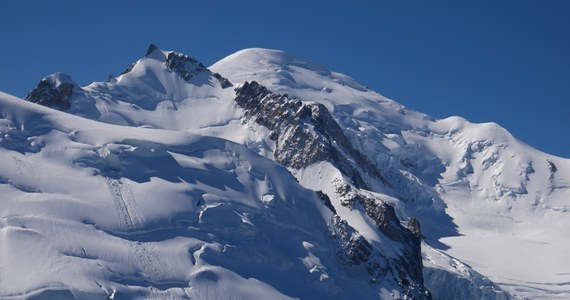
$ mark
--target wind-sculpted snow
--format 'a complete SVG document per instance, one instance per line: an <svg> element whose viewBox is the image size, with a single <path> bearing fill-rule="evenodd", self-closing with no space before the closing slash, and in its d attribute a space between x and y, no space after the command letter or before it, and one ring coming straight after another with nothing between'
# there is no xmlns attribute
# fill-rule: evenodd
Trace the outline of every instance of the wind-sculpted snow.
<svg viewBox="0 0 570 300"><path fill-rule="evenodd" d="M369 189L368 185L388 184L379 171L360 153L352 147L340 128L323 105L305 104L298 100L275 94L255 82L250 83L246 82L242 87L237 89L236 103L245 110L245 114L259 124L270 130L270 137L276 144L274 156L276 161L283 165L297 170L304 169L321 162L331 162L346 178L348 182L334 192L334 199L341 199L341 204L352 210L358 205L364 208L362 212L375 223L374 228L397 244L401 244L402 249L400 254L390 257L391 261L382 262L375 267L368 266L369 272L374 277L386 277L387 273L393 272L396 278L405 278L421 291L423 286L420 238L401 225L392 206L378 199L350 192L351 185L361 189ZM378 246L369 246L371 250L363 250L358 253L371 251ZM367 261L368 254L365 259L355 259ZM328 186L334 185L332 180ZM390 268L397 270L395 273Z"/></svg>
<svg viewBox="0 0 570 300"><path fill-rule="evenodd" d="M209 68L222 74L235 84L254 81L274 92L324 105L338 123L354 148L365 155L381 172L393 190L372 189L399 199L394 203L400 218L404 220L413 217L420 219L423 235L431 245L447 252L458 259L469 261L475 270L498 282L500 286L521 297L540 298L562 298L570 296L569 273L565 271L570 265L570 245L564 233L569 225L570 189L570 161L542 153L517 140L497 124L473 124L459 117L438 120L411 110L364 87L351 78L278 50L258 49L246 49L226 57ZM307 183L323 176L311 176L303 171ZM316 189L324 189L314 184L310 185Z"/></svg>
<svg viewBox="0 0 570 300"><path fill-rule="evenodd" d="M84 94L74 98L72 103L94 102L99 113L92 114L86 113L81 105L71 112L107 122L138 126L150 124L154 127L196 131L211 127L212 117L207 115L209 109L224 108L217 117L227 120L219 123L222 135L240 143L240 136L244 136L245 141L255 141L254 133L264 130L259 125L270 131L269 136L261 137L265 144L248 146L258 153L271 150L271 139L275 144L272 157L280 164L297 169L303 168L322 161L332 161L356 187L365 188L369 185L383 185L387 184L377 168L353 147L325 106L312 104L304 104L298 100L275 94L254 82L237 88L235 98L224 90L223 86L202 86L201 82L195 82L195 77L201 74L211 74L200 63L190 57L173 52L166 52L151 46L144 59L136 63L113 82L106 84L94 84L84 89ZM364 261L371 280L385 285L389 282L409 295L423 295L423 288L419 247L413 246L412 236L393 215L393 223L374 226L373 231L400 232L404 235L392 236L394 246L403 248L403 254L391 253L387 258L382 255L374 255ZM106 182L114 199L116 209L127 226L138 226L140 217L131 213L134 204L129 192L129 185L111 176ZM148 181L155 173L154 168L148 167L157 164L166 167L172 164L167 160L157 160L162 147L156 147L151 160L137 159L130 163L129 174L136 177L135 181ZM131 155L116 155L113 149L121 149L117 144L102 150L106 158L114 165L123 164L133 160ZM365 201L367 209L361 212L373 219L381 218L376 207L383 207L384 203L380 199ZM233 121L242 113L255 120L258 125L252 128L241 128L241 135L232 128L244 126ZM169 100L171 96L178 94L196 99ZM375 253L384 250L379 243L370 246ZM196 96L197 92L212 94L205 99ZM163 75L171 70L178 75L171 78ZM182 117L186 122L167 123ZM400 284L401 279L408 283L408 287L402 288ZM157 95L155 100L146 98L153 94ZM172 108L161 112L165 104ZM121 92L123 86L129 85L129 89ZM183 85L173 91L175 84ZM131 153L144 151L138 148ZM113 118L109 118L110 112L114 112ZM177 81L181 77L185 82Z"/></svg>
<svg viewBox="0 0 570 300"><path fill-rule="evenodd" d="M425 285L430 289L434 299L447 299L451 300L456 299L497 299L503 300L510 299L510 295L487 278L475 271L468 265L444 253L433 248L426 244L422 244L422 254L425 260L424 267L424 276L426 279Z"/></svg>
<svg viewBox="0 0 570 300"><path fill-rule="evenodd" d="M32 104L0 93L2 144L0 152L4 167L0 170L0 187L3 196L0 211L1 260L0 265L0 298L54 298L177 299L253 299L325 298L330 299L396 297L409 293L390 278L378 277L376 283L371 283L368 271L360 266L338 263L345 243L334 224L337 219L315 193L300 186L287 170L239 145L223 139L180 132L119 126L91 121ZM353 232L350 226L344 229Z"/></svg>
<svg viewBox="0 0 570 300"><path fill-rule="evenodd" d="M146 55L118 76L80 88L68 77L58 73L45 78L27 99L73 114L59 114L3 95L0 148L9 157L0 177L0 186L11 191L5 196L19 202L18 213L2 214L12 222L20 215L51 225L55 217L84 230L76 245L88 244L87 235L100 236L107 250L80 249L60 251L56 246L47 247L50 264L69 260L67 253L85 265L59 282L46 284L47 264L38 263L39 296L55 293L59 297L91 293L144 298L187 297L215 299L230 295L240 298L348 298L346 290L355 291L351 298L429 297L422 281L433 291L434 298L475 299L537 298L569 298L570 243L566 234L570 221L570 161L542 153L517 140L496 123L473 124L457 116L439 120L409 109L366 88L352 78L278 50L246 49L231 55L208 68L189 56L151 46ZM17 232L38 232L46 238L19 239L27 252L60 239L61 233L51 235L19 220ZM87 277L101 279L75 288L63 287ZM35 293L19 276L21 293ZM288 168L295 178L284 169L252 153L261 155ZM423 242L423 273L420 249L420 238ZM10 261L24 261L24 254ZM257 165L271 164L270 171ZM15 269L14 263L1 270Z"/></svg>

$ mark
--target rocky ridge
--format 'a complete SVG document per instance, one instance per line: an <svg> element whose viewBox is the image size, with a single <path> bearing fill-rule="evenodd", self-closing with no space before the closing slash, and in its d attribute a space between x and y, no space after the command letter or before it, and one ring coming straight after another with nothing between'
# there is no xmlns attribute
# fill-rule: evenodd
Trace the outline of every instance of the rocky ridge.
<svg viewBox="0 0 570 300"><path fill-rule="evenodd" d="M353 228L336 214L334 223L337 235L340 239L339 254L345 263L352 265L364 264L372 282L376 282L382 277L391 276L404 287L405 294L421 297L429 295L423 285L420 226L418 219L412 219L413 231L401 225L393 207L382 200L364 196L356 191L367 188L371 178L387 184L379 170L363 155L351 146L350 142L324 105L309 103L284 95L276 94L254 81L246 83L236 89L236 103L245 110L245 115L271 131L270 138L276 142L274 157L277 162L289 168L300 169L322 161L327 161L335 165L351 182L341 182L335 191L344 201L340 203L352 210L357 205L364 207L364 211L376 224L378 229L395 242L403 245L402 255L395 261L390 261L369 243ZM320 196L325 204L330 203L327 195L320 192Z"/></svg>
<svg viewBox="0 0 570 300"><path fill-rule="evenodd" d="M76 85L68 74L57 73L43 78L38 84L38 86L29 92L24 99L41 105L63 111L67 111L71 106L71 98L74 92L81 89L77 84Z"/></svg>
<svg viewBox="0 0 570 300"><path fill-rule="evenodd" d="M330 182L335 188L317 194L328 209L335 215L331 222L331 232L341 262L348 266L365 270L371 283L381 282L384 277L397 284L395 290L400 291L405 299L422 299L431 297L424 286L424 276L428 276L425 285L431 288L435 282L440 285L439 279L448 277L473 290L464 295L477 295L475 286L468 276L457 278L431 270L422 272L422 235L420 222L413 217L415 212L403 214L402 222L397 216L402 216L401 207L392 207L393 201L380 197L384 192L407 206L430 210L441 200L431 185L426 184L433 175L446 171L442 161L416 144L404 142L398 154L394 156L394 150L386 148L381 151L370 151L365 144L361 145L357 135L346 129L347 125L325 105L311 101L310 96L303 100L284 94L278 94L256 81L250 81L236 86L234 98L219 97L220 100L232 100L244 115L242 124L246 124L246 120L269 131L267 138L273 142L273 159L293 172L323 162L329 162L343 174L341 180ZM212 72L194 58L180 53L163 51L151 44L145 57L162 62L160 70L165 70L177 82L186 82L185 87L196 84L195 77L204 75L216 78L223 89L230 94L232 83L220 74ZM81 89L70 80L46 80L31 92L27 100L64 111L68 111L70 103L77 103ZM343 208L365 215L387 239L400 247L398 257L389 256L377 245L367 240L351 223L340 216L338 202ZM137 104L137 97L126 100L128 109L150 111L148 107ZM83 101L98 93L103 85L95 84L84 89L89 93ZM110 87L105 99L110 104L119 94ZM178 103L169 96L156 100L168 102L176 112ZM549 161L550 181L554 183L557 167ZM146 125L128 114L129 126L142 126ZM466 164L466 172L458 175L468 176L473 166ZM140 60L122 73L127 76ZM127 88L122 93L130 97L132 91ZM421 165L428 161L436 160L437 164ZM422 220L422 225L429 229L430 223ZM508 294L504 293L498 299L508 298ZM437 165L436 170L428 170L433 165ZM479 273L472 278L484 278ZM210 86L216 81L209 77ZM176 130L190 130L185 127ZM144 60L141 66L147 66Z"/></svg>

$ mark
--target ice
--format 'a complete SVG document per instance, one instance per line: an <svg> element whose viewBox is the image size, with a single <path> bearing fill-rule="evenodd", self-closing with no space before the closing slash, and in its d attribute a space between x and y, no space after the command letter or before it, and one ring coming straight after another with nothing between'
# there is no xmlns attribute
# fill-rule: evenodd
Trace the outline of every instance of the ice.
<svg viewBox="0 0 570 300"><path fill-rule="evenodd" d="M289 171L272 162L276 141L270 140L271 131L244 117L244 112L234 103L235 89L224 87L210 71L199 72L187 80L164 65L171 52L155 49L114 80L78 88L67 74L55 74L47 77L53 84L74 83L74 93L68 114L55 111L0 93L0 253L0 297L9 299L58 297L91 298L261 298L265 299L318 298L332 299L398 297L398 288L380 283L371 289L365 270L341 267L328 239L331 213L309 189L324 191L337 213L388 257L397 256L402 250L383 235L360 208L349 210L335 192L335 184L352 181L332 164L325 162ZM570 256L567 229L570 224L570 161L532 149L495 123L474 124L458 116L436 120L371 91L350 77L278 50L244 49L217 62L210 69L229 79L236 86L254 80L276 92L296 97L304 102L325 104L353 146L372 162L388 183L369 180L370 188L356 191L394 205L399 218L405 223L411 216L420 220L425 241L423 247L426 284L438 295L454 298L504 298L504 289L516 298L559 299L570 298ZM185 65L186 72L196 71L197 65Z"/></svg>
<svg viewBox="0 0 570 300"><path fill-rule="evenodd" d="M92 298L139 299L157 298L274 299L316 298L345 299L355 291L357 297L370 298L375 292L366 282L367 273L355 269L352 277L347 277L337 263L335 250L331 243L328 223L332 215L322 205L315 193L300 186L287 170L239 145L227 140L179 131L171 131L113 125L85 119L32 104L5 94L0 94L3 130L11 137L32 135L39 146L28 144L25 139L3 139L0 150L3 166L0 170L0 188L1 192L0 221L0 296L7 299L36 298L88 299ZM310 257L323 270L315 281L313 265L309 270L301 257ZM272 205L263 205L269 195L273 196ZM322 278L336 283L320 285ZM307 252L306 243L316 246Z"/></svg>
<svg viewBox="0 0 570 300"><path fill-rule="evenodd" d="M356 147L370 158L390 181L395 190L391 195L401 199L396 203L400 217L416 217L421 221L423 233L432 246L444 251L461 261L469 262L473 269L496 282L515 296L546 299L568 297L570 276L562 269L570 267L569 246L564 241L568 240L565 230L568 226L570 161L543 153L526 145L495 123L474 124L458 116L437 120L407 108L355 83L354 79L328 70L281 51L255 48L240 51L225 58L214 64L211 69L224 75L236 84L254 80L277 92L292 95L304 101L311 101L325 104ZM313 176L315 169L297 174L302 183L313 189L325 190L329 180L321 181ZM554 173L549 168L549 161L553 161L558 170Z"/></svg>

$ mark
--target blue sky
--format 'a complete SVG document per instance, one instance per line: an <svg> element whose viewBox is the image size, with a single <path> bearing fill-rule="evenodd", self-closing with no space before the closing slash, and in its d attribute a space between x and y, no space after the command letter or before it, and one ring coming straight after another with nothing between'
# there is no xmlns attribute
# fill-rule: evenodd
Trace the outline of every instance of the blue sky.
<svg viewBox="0 0 570 300"><path fill-rule="evenodd" d="M0 1L0 90L22 97L43 77L54 72L68 73L81 85L106 79L109 74L118 74L131 63L143 56L149 43L155 43L163 49L175 50L189 54L208 65L240 49L254 47L281 49L353 77L374 90L411 108L439 118L458 114L473 122L497 122L523 141L545 152L570 158L570 77L570 1L557 0L540 1L271 1L33 1Z"/></svg>

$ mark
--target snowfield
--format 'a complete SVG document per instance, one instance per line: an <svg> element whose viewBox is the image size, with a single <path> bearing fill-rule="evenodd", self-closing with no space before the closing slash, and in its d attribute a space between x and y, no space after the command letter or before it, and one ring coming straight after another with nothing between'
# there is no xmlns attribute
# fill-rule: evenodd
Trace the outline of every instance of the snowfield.
<svg viewBox="0 0 570 300"><path fill-rule="evenodd" d="M113 296L118 299L135 298L279 299L304 298L347 298L355 293L364 298L373 297L374 293L358 270L350 277L343 276L336 263L335 250L331 247L329 229L332 213L324 207L314 193L301 187L285 169L239 145L222 139L181 132L128 127L99 123L29 103L5 94L0 94L2 118L2 168L0 175L2 193L0 294L5 298L37 297L96 299Z"/></svg>
<svg viewBox="0 0 570 300"><path fill-rule="evenodd" d="M57 73L45 78L27 100L58 109L53 109L0 93L0 299L396 299L427 298L441 299L570 299L570 160L545 154L519 141L495 123L473 124L458 116L438 120L405 107L366 88L351 78L278 50L246 49L231 55L207 68L191 57L150 46L147 54L117 77L80 88L68 75ZM246 94L265 90L249 85L253 80L275 94ZM312 158L311 163L283 161L282 157ZM418 227L421 223L421 244L411 240Z"/></svg>
<svg viewBox="0 0 570 300"><path fill-rule="evenodd" d="M396 188L395 194L401 199L412 199L414 203L402 210L402 217L411 215L422 220L423 235L438 248L463 261L518 297L563 299L570 297L570 236L567 230L570 226L570 160L542 153L519 141L497 124L473 124L459 117L437 120L406 108L364 87L348 76L336 73L278 50L246 49L233 54L213 65L211 69L222 74L235 83L255 80L275 91L326 105L354 144L386 173L391 173L390 168L403 173L427 188L423 191L417 191L406 182ZM452 218L454 227L442 228L446 225L437 219L432 227L433 212L425 212L424 205L436 209L440 205L445 206L445 213ZM433 202L433 192L444 204Z"/></svg>

